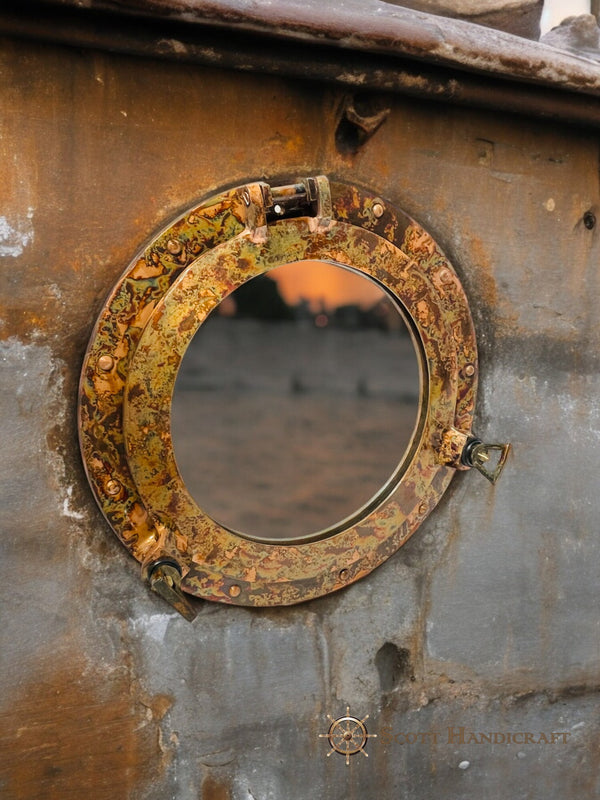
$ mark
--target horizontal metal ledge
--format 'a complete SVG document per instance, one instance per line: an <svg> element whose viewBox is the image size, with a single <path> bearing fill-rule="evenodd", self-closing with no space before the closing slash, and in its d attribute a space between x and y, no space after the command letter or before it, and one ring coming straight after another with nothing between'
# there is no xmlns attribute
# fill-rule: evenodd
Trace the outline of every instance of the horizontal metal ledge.
<svg viewBox="0 0 600 800"><path fill-rule="evenodd" d="M408 55L405 40L396 41L396 47L382 47L380 41L369 51L363 38L362 43L336 40L334 45L324 30L321 38L307 34L285 37L285 29L274 30L265 25L260 32L232 18L228 28L224 19L204 18L202 23L190 24L170 18L133 15L133 4L129 5L130 14L114 14L94 9L109 4L91 1L92 10L76 8L71 0L48 0L34 5L23 0L11 10L10 0L0 11L0 34L101 50L251 72L255 71L295 78L338 83L353 89L387 91L449 103L505 112L512 112L585 126L600 127L600 65L503 33L455 20L443 19L446 48L451 50L448 28L468 28L469 35L506 41L519 49L520 54L504 53L504 69L495 69L492 56L475 71L468 59L441 59L425 49L427 27ZM397 16L434 20L441 37L440 19L394 7ZM196 1L193 6L198 11L208 6L221 8L225 4ZM529 83L522 74L525 70L524 54L536 54L529 59ZM546 69L536 73L541 51L546 57ZM158 0L148 8L169 6L170 0ZM191 5L185 0L179 6Z"/></svg>
<svg viewBox="0 0 600 800"><path fill-rule="evenodd" d="M533 41L461 20L446 18L408 9L380 0L346 0L342 3L328 3L321 0L280 0L270 2L239 0L100 0L3 0L3 9L13 7L26 23L35 24L32 11L45 9L53 14L69 11L93 22L93 13L112 14L115 20L154 21L164 27L177 22L189 30L188 36L194 38L199 30L207 26L300 42L331 46L353 51L423 60L441 66L494 75L541 85L552 85L575 91L600 93L600 64ZM114 23L115 34L120 24Z"/></svg>

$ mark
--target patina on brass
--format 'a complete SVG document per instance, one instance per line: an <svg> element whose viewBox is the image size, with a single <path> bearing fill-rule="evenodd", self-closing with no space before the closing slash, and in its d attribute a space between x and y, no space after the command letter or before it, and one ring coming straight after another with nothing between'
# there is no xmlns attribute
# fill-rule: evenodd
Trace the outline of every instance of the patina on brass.
<svg viewBox="0 0 600 800"><path fill-rule="evenodd" d="M154 563L177 565L177 589L211 600L250 606L288 605L324 595L365 576L402 546L437 503L457 470L470 468L461 457L471 433L477 378L476 341L466 298L454 269L426 231L386 201L359 187L316 177L275 188L264 182L250 183L216 195L185 214L153 240L125 272L108 299L96 325L85 359L80 390L80 437L84 463L98 503L120 540L148 573ZM422 391L419 420L410 447L393 475L368 505L336 527L299 541L266 542L231 532L207 516L188 493L176 466L170 431L171 400L179 365L197 329L222 299L247 280L284 263L308 260L327 261L363 272L383 285L398 303L408 321L420 360Z"/></svg>

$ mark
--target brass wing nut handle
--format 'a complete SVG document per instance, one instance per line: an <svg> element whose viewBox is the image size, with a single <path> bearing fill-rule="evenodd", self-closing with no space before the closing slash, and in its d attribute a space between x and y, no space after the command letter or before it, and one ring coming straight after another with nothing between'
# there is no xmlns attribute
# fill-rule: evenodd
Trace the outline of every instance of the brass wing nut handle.
<svg viewBox="0 0 600 800"><path fill-rule="evenodd" d="M471 437L468 441L462 453L462 463L468 467L473 467L477 470L488 480L493 484L497 482L503 470L509 455L511 448L510 443L492 443L488 444L475 437ZM492 454L496 454L496 462L494 467L489 464L494 461Z"/></svg>
<svg viewBox="0 0 600 800"><path fill-rule="evenodd" d="M187 598L191 595L213 601L246 606L291 605L334 592L367 575L403 545L436 506L457 470L476 469L494 484L506 462L510 445L486 444L472 434L478 375L476 338L466 295L452 265L428 232L396 206L366 188L315 175L278 187L261 180L225 190L196 204L159 233L131 262L109 295L94 328L83 365L79 394L79 434L83 461L93 493L108 523L129 553L142 564L142 575L154 590L189 620L195 613ZM338 525L298 541L266 541L230 531L209 517L190 495L177 468L171 438L171 399L179 366L196 331L221 300L245 282L281 264L321 260L360 272L379 283L393 299L408 326L419 361L421 392L418 419L410 444L389 480L367 504Z"/></svg>
<svg viewBox="0 0 600 800"><path fill-rule="evenodd" d="M472 434L465 434L453 428L443 432L438 451L440 461L459 470L474 468L478 471L491 483L495 485L503 470L511 449L511 445L507 443L486 443Z"/></svg>

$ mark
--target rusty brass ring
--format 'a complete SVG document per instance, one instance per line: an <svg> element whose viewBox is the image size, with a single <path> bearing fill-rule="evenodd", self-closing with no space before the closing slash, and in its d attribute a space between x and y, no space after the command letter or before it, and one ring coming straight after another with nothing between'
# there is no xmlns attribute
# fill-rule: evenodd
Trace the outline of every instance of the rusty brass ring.
<svg viewBox="0 0 600 800"><path fill-rule="evenodd" d="M154 239L126 271L107 300L93 333L82 371L79 414L81 448L88 477L100 507L122 543L143 566L165 557L180 565L182 590L206 599L251 606L286 605L324 595L365 576L400 547L436 505L460 464L461 444L470 436L477 379L477 358L475 336L466 298L456 273L428 233L386 201L382 214L372 208L381 198L357 187L318 177L277 188L261 182L246 184L213 197L185 214ZM179 365L194 334L213 308L243 282L282 264L307 260L328 261L366 274L382 284L399 304L409 323L421 362L422 394L419 421L410 447L390 480L368 504L335 528L301 541L272 543L235 533L219 525L201 510L189 493L177 469L171 440L170 419L172 394Z"/></svg>

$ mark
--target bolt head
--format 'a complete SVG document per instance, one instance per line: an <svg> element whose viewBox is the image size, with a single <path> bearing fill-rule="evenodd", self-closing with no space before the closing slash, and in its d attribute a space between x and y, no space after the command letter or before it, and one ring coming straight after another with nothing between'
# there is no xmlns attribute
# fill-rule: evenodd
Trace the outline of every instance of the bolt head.
<svg viewBox="0 0 600 800"><path fill-rule="evenodd" d="M109 479L105 485L105 489L107 493L112 496L119 494L121 490L121 486L120 482L114 479Z"/></svg>
<svg viewBox="0 0 600 800"><path fill-rule="evenodd" d="M107 372L111 371L114 365L114 358L109 355L102 355L98 360L97 365L98 369L103 372Z"/></svg>
<svg viewBox="0 0 600 800"><path fill-rule="evenodd" d="M374 216L378 219L382 217L384 213L384 207L382 203L380 202L375 202L373 205L372 209Z"/></svg>
<svg viewBox="0 0 600 800"><path fill-rule="evenodd" d="M473 364L467 364L464 369L465 374L466 376L471 377L475 374L475 368Z"/></svg>
<svg viewBox="0 0 600 800"><path fill-rule="evenodd" d="M233 584L235 585L230 586L229 591L229 595L232 597L238 597L241 593L241 589L239 585Z"/></svg>
<svg viewBox="0 0 600 800"><path fill-rule="evenodd" d="M167 249L171 254L176 255L180 253L182 249L182 246L180 242L174 239L170 239L167 243Z"/></svg>

